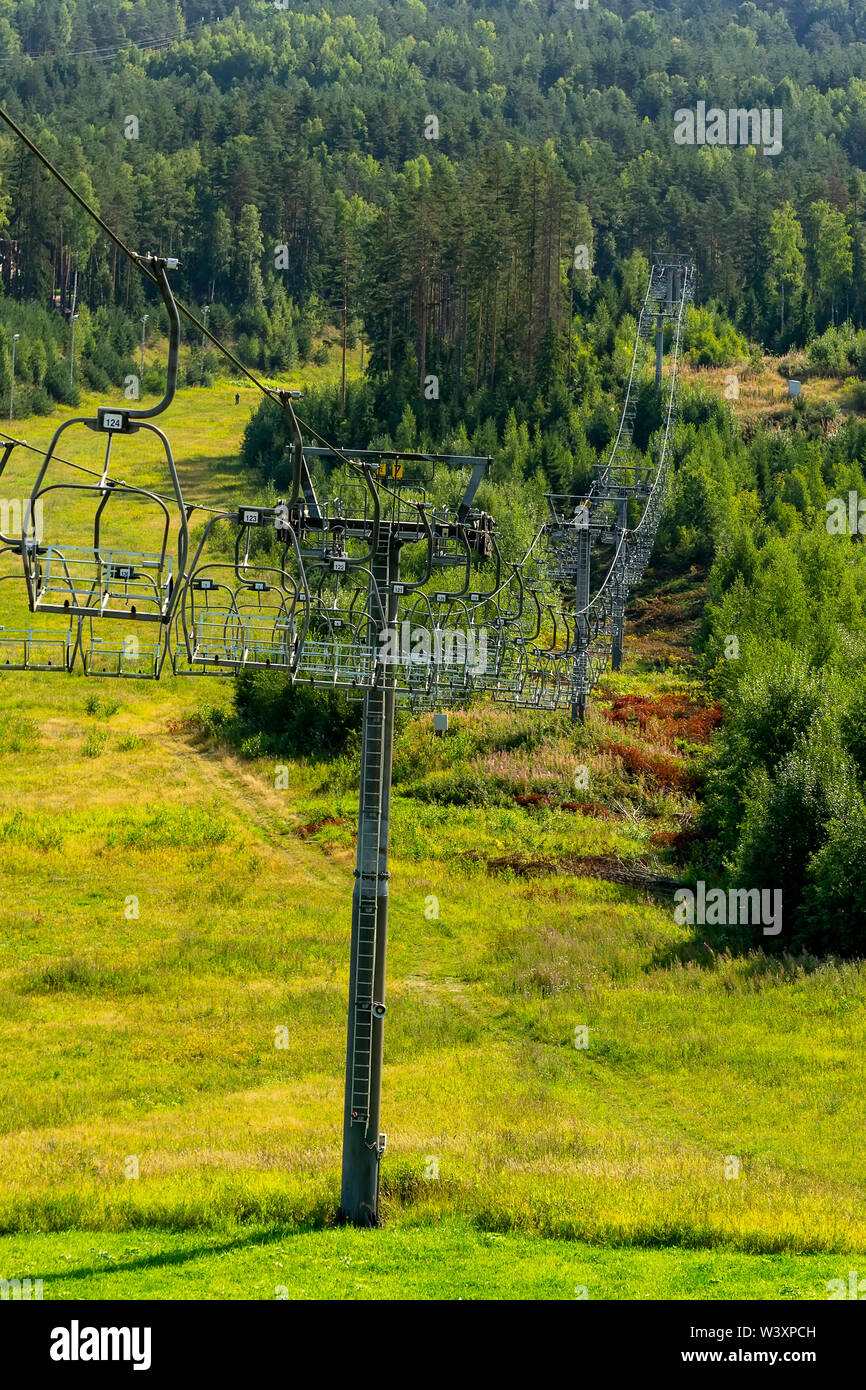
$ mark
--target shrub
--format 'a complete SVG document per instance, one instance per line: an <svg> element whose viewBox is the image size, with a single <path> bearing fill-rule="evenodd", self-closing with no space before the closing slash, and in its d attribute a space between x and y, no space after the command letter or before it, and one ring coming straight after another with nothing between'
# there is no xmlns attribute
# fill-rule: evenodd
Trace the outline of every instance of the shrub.
<svg viewBox="0 0 866 1390"><path fill-rule="evenodd" d="M82 753L84 757L93 758L99 757L105 752L108 740L108 733L102 730L91 730L86 737L82 749Z"/></svg>
<svg viewBox="0 0 866 1390"><path fill-rule="evenodd" d="M153 364L143 376L141 385L144 392L156 394L161 394L165 391L167 382L166 373L160 364Z"/></svg>
<svg viewBox="0 0 866 1390"><path fill-rule="evenodd" d="M112 383L108 372L97 362L87 358L82 365L82 373L88 386L94 390L100 392L107 391Z"/></svg>
<svg viewBox="0 0 866 1390"><path fill-rule="evenodd" d="M843 377L847 375L855 364L857 353L857 342L855 333L849 323L838 327L829 327L822 336L813 340L808 346L806 353L808 362L813 369L825 375Z"/></svg>
<svg viewBox="0 0 866 1390"><path fill-rule="evenodd" d="M784 758L771 774L762 769L751 780L734 866L736 881L749 887L781 889L785 919L790 922L799 909L808 875L809 862L826 841L826 829L834 813L834 806L844 797L851 784L851 770L840 748L834 745L830 729L819 728ZM788 937L777 944L788 944Z"/></svg>
<svg viewBox="0 0 866 1390"><path fill-rule="evenodd" d="M777 767L792 753L822 709L825 697L822 676L811 671L803 659L781 648L767 656L754 658L751 666L744 669L727 697L724 723L714 745L712 761L707 778L701 822L702 832L716 843L719 860L725 860L736 848L750 795L768 795L760 773L771 778Z"/></svg>
<svg viewBox="0 0 866 1390"><path fill-rule="evenodd" d="M55 402L46 390L40 387L26 389L23 395L16 396L16 416L20 412L21 414L40 415L49 415L55 410Z"/></svg>
<svg viewBox="0 0 866 1390"><path fill-rule="evenodd" d="M840 714L840 734L843 747L855 763L861 782L866 783L866 672L860 671L856 676L852 676L846 692L846 702Z"/></svg>
<svg viewBox="0 0 866 1390"><path fill-rule="evenodd" d="M241 449L242 457L246 466L264 472L278 487L287 484L291 477L291 468L287 451L288 442L285 415L279 406L271 400L264 400L245 426Z"/></svg>
<svg viewBox="0 0 866 1390"><path fill-rule="evenodd" d="M499 789L493 781L466 763L447 770L434 772L424 780L405 789L407 794L422 802L448 806L470 806L484 808L499 804L508 805L510 798Z"/></svg>
<svg viewBox="0 0 866 1390"><path fill-rule="evenodd" d="M728 365L742 360L748 355L748 344L724 316L719 307L711 304L697 308L690 308L688 312L684 340L684 349L689 360L693 365L701 367L716 367Z"/></svg>
<svg viewBox="0 0 866 1390"><path fill-rule="evenodd" d="M74 382L70 384L68 360L57 359L48 366L45 374L44 387L53 399L59 403L74 406L78 404L80 397L78 387Z"/></svg>
<svg viewBox="0 0 866 1390"><path fill-rule="evenodd" d="M312 334L309 325L303 322L299 322L295 327L295 334L299 356L304 362L308 359L312 350Z"/></svg>
<svg viewBox="0 0 866 1390"><path fill-rule="evenodd" d="M287 673L256 670L240 672L235 682L234 699L234 718L223 725L224 736L248 756L261 756L277 752L300 756L331 756L340 754L355 743L361 726L362 709L360 700L351 700L344 690L320 690L293 684Z"/></svg>
<svg viewBox="0 0 866 1390"><path fill-rule="evenodd" d="M795 948L816 953L831 952L846 955L863 955L866 951L866 807L860 792L848 784L834 797L832 817L828 824L826 841L815 854L809 867L810 880L794 932L793 944Z"/></svg>

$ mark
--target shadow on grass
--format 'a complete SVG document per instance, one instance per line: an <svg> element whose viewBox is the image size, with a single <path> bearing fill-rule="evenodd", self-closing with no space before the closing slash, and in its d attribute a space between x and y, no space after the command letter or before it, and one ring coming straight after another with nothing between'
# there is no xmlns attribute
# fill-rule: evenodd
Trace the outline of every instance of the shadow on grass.
<svg viewBox="0 0 866 1390"><path fill-rule="evenodd" d="M744 931L737 936L703 925L691 939L658 947L644 967L644 973L681 967L711 971L738 963L738 976L742 982L765 980L774 983L792 982L819 970L827 961L803 951L795 955L788 951L768 950L761 939Z"/></svg>
<svg viewBox="0 0 866 1390"><path fill-rule="evenodd" d="M49 1269L34 1276L54 1285L65 1281L119 1273L129 1273L151 1269L182 1266L203 1257L223 1255L256 1245L269 1245L291 1237L333 1228L311 1225L307 1227L280 1227L249 1233L238 1239L226 1240L218 1244L206 1242L185 1250L168 1250L139 1257L85 1268L78 1267L61 1270ZM131 1237L134 1231L122 1233Z"/></svg>

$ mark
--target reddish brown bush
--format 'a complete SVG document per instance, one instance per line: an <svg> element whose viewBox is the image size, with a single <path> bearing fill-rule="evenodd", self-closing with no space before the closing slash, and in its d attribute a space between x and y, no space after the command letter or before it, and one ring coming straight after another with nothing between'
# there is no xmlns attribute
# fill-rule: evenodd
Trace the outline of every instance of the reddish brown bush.
<svg viewBox="0 0 866 1390"><path fill-rule="evenodd" d="M669 850L677 856L683 856L688 853L695 839L695 830L691 827L687 827L678 831L658 831L653 833L650 839L651 847L660 849Z"/></svg>
<svg viewBox="0 0 866 1390"><path fill-rule="evenodd" d="M611 753L619 758L626 772L635 776L642 775L651 779L661 786L683 790L690 790L694 784L693 776L680 760L668 755L646 752L636 747L620 743L608 742L599 744L599 751Z"/></svg>
<svg viewBox="0 0 866 1390"><path fill-rule="evenodd" d="M722 715L720 704L704 705L686 695L671 694L656 698L630 694L616 697L611 708L604 711L604 716L610 723L625 727L631 727L641 734L671 746L677 739L706 744L721 722Z"/></svg>

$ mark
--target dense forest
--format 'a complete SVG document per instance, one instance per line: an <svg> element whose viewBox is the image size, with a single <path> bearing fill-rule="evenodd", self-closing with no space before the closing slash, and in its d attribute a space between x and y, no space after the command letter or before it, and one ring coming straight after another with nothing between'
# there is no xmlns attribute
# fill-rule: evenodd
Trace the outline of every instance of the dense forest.
<svg viewBox="0 0 866 1390"><path fill-rule="evenodd" d="M182 257L177 289L252 366L276 376L313 355L325 324L344 346L364 336L368 373L305 400L305 416L332 439L493 454L493 486L514 513L536 516L545 489L581 491L610 442L652 251L691 251L698 265L699 301L687 323L686 357L695 367L742 363L762 372L764 353L795 354L804 366L836 377L866 381L866 17L862 0L796 0L783 4L594 0L583 10L570 3L340 0L325 8L284 0L227 5L219 0L0 0L2 101L130 246ZM669 562L706 571L709 597L700 640L704 677L725 700L727 717L708 766L699 848L702 864L745 881L784 886L802 947L855 951L866 922L866 615L862 537L827 533L827 501L866 491L866 427L853 418L840 429L835 407L797 403L784 427L743 429L726 403L703 388L684 390L675 443L675 476L659 541ZM22 412L119 384L135 369L142 314L158 332L162 319L136 275L10 136L0 141L0 400L9 387L11 332L21 333L16 366ZM705 106L782 112L782 150L676 143L676 112ZM286 481L282 417L264 405L247 430L245 458L278 487ZM73 303L78 314L78 364L70 374L67 342ZM653 420L648 409L639 446L647 447ZM193 354L187 380L202 379Z"/></svg>
<svg viewBox="0 0 866 1390"><path fill-rule="evenodd" d="M635 0L519 4L346 0L324 9L283 0L229 4L150 0L0 0L0 56L4 102L131 245L183 256L181 291L190 302L212 305L211 325L236 337L249 364L279 372L307 353L322 318L370 338L372 370L387 373L422 400L461 402L482 388L526 391L554 335L567 338L566 358L579 386L582 344L617 325L592 295L635 251L674 248L695 254L704 302L715 302L741 333L779 350L803 344L835 322L866 323L864 276L866 124L866 13L856 0L811 0L771 7L704 0L642 8ZM73 292L83 306L83 360L90 360L87 313L119 306L135 323L147 306L138 279L15 141L4 136L0 149L2 180L0 275L6 296L70 312ZM783 151L676 144L674 113L697 104L782 111ZM22 360L23 378L39 386L40 363Z"/></svg>

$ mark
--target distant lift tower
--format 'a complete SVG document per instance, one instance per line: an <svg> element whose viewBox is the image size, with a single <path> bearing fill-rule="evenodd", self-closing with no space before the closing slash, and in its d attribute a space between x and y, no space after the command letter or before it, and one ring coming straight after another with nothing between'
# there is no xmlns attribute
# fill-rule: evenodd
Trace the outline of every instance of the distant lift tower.
<svg viewBox="0 0 866 1390"><path fill-rule="evenodd" d="M638 323L630 372L619 428L608 460L597 467L589 493L583 497L548 495L551 518L544 529L548 578L562 589L571 587L575 609L572 720L583 720L590 691L607 665L617 671L622 664L624 613L630 588L640 579L649 561L664 501L669 467L669 441L676 420L678 376L686 314L694 293L694 265L683 256L656 256ZM658 461L644 461L635 448L634 431L640 390L653 367L662 425L654 447ZM604 554L603 579L593 594L592 563L596 549ZM636 526L629 528L630 504L643 506ZM669 372L664 374L665 338L669 335Z"/></svg>

